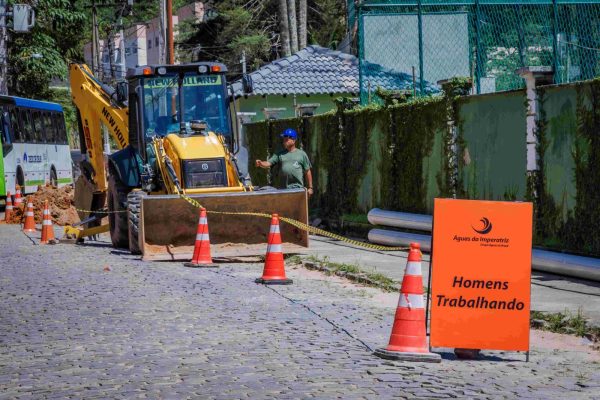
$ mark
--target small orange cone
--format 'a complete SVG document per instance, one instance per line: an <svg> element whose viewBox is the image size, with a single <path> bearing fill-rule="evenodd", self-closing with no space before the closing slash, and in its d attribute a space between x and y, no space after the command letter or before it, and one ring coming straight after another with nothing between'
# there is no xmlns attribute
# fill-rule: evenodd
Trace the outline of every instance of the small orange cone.
<svg viewBox="0 0 600 400"><path fill-rule="evenodd" d="M282 248L282 243L280 231L278 215L276 214L272 214L270 229L268 239L268 243L263 274L262 277L255 280L256 283L271 284L280 284L285 285L293 283L292 279L287 279L285 272L284 260Z"/></svg>
<svg viewBox="0 0 600 400"><path fill-rule="evenodd" d="M55 239L54 232L52 222L48 205L48 200L45 200L44 205L43 213L42 230L42 234L40 244L53 244L57 241Z"/></svg>
<svg viewBox="0 0 600 400"><path fill-rule="evenodd" d="M14 206L18 207L22 204L21 191L21 187L18 185L16 185L16 191L15 195Z"/></svg>
<svg viewBox="0 0 600 400"><path fill-rule="evenodd" d="M103 269L104 272L110 272L111 270L110 266L109 265L105 265Z"/></svg>
<svg viewBox="0 0 600 400"><path fill-rule="evenodd" d="M36 230L36 226L35 222L33 209L33 205L31 201L31 198L28 198L27 207L25 214L25 220L23 228L24 233L25 232L35 232Z"/></svg>
<svg viewBox="0 0 600 400"><path fill-rule="evenodd" d="M12 215L13 209L12 197L10 192L7 192L6 204L5 209L5 222L8 223Z"/></svg>
<svg viewBox="0 0 600 400"><path fill-rule="evenodd" d="M200 267L205 268L210 267L214 268L218 265L213 263L210 250L210 244L206 208L201 208L196 237L193 257L191 262L184 263L184 266L189 267L198 268Z"/></svg>
<svg viewBox="0 0 600 400"><path fill-rule="evenodd" d="M382 358L396 360L430 362L441 362L441 355L429 352L426 334L425 307L423 296L423 288L421 268L421 259L420 244L411 242L407 264L400 292L400 298L389 343L386 348L377 349L374 354Z"/></svg>

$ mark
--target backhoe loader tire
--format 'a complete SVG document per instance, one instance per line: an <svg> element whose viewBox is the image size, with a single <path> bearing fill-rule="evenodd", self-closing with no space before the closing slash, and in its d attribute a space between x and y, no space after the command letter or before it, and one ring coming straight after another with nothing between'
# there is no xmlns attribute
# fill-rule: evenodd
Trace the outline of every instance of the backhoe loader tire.
<svg viewBox="0 0 600 400"><path fill-rule="evenodd" d="M127 197L129 190L129 188L121 183L113 168L109 168L108 189L108 209L110 212L108 215L111 240L114 247L117 248L129 249L128 219L126 211ZM114 211L119 211L121 212L114 213Z"/></svg>
<svg viewBox="0 0 600 400"><path fill-rule="evenodd" d="M138 190L134 190L128 194L127 199L128 215L129 249L132 254L141 254L141 250L139 240L139 233L141 210L141 203L146 194L144 191Z"/></svg>

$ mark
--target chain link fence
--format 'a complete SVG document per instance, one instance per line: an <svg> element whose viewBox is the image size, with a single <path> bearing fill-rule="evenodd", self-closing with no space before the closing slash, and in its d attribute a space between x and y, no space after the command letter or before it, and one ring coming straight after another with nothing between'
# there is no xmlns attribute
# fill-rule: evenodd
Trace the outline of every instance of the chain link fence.
<svg viewBox="0 0 600 400"><path fill-rule="evenodd" d="M374 79L382 68L399 73L414 74L413 88L416 93L426 93L428 88L440 81L454 77L472 77L474 93L486 93L523 88L525 83L515 70L525 67L544 67L554 72L554 83L563 83L591 79L600 75L600 0L367 0L358 4L358 49L360 61L360 77L361 101L366 104L372 97Z"/></svg>

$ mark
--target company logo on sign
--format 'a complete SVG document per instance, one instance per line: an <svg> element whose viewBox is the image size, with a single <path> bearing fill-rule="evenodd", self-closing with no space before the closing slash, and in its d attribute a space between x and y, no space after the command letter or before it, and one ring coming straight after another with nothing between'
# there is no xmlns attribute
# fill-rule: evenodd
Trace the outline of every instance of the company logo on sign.
<svg viewBox="0 0 600 400"><path fill-rule="evenodd" d="M492 223L485 217L484 217L480 220L483 224L483 228L480 230L479 230L472 226L472 229L476 232L480 234L488 234L492 229Z"/></svg>
<svg viewBox="0 0 600 400"><path fill-rule="evenodd" d="M209 168L208 164L207 163L203 163L201 166L201 167L203 171L207 171Z"/></svg>

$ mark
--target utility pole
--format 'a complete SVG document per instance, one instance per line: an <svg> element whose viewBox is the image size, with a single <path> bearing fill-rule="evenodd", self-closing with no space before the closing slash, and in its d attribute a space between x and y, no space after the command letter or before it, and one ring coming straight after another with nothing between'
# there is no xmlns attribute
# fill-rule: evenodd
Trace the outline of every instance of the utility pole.
<svg viewBox="0 0 600 400"><path fill-rule="evenodd" d="M174 42L173 23L172 4L172 0L166 0L166 6L167 28L167 64L175 64L174 49Z"/></svg>
<svg viewBox="0 0 600 400"><path fill-rule="evenodd" d="M96 1L92 0L92 60L93 58L92 66L93 64L92 70L101 81L103 77L103 66L101 62L99 37L97 15L97 10ZM93 69L95 65L96 70Z"/></svg>
<svg viewBox="0 0 600 400"><path fill-rule="evenodd" d="M166 64L166 28L167 24L166 17L166 0L160 0L159 13L159 24L160 28L159 47L159 64Z"/></svg>
<svg viewBox="0 0 600 400"><path fill-rule="evenodd" d="M6 0L0 0L0 94L4 95L8 94L7 73L8 58L7 43L6 13Z"/></svg>

